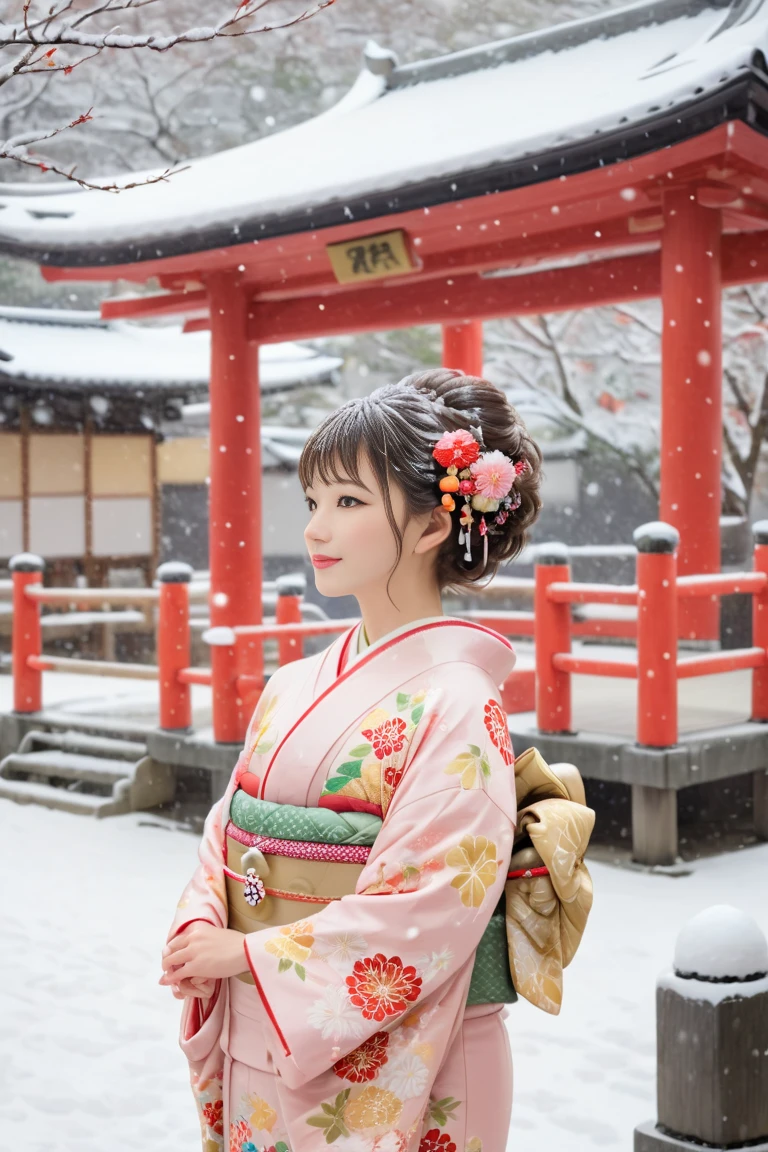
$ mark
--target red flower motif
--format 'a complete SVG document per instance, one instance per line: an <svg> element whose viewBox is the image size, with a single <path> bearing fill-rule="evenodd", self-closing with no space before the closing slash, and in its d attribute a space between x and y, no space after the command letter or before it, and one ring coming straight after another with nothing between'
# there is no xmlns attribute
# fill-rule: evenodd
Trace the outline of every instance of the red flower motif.
<svg viewBox="0 0 768 1152"><path fill-rule="evenodd" d="M498 703L494 700L489 700L484 707L484 722L493 743L500 752L506 765L511 765L514 761L514 755L511 743L506 716Z"/></svg>
<svg viewBox="0 0 768 1152"><path fill-rule="evenodd" d="M211 1103L206 1103L203 1107L203 1113L207 1126L219 1135L223 1135L223 1100L218 1100Z"/></svg>
<svg viewBox="0 0 768 1152"><path fill-rule="evenodd" d="M376 757L380 760L402 750L404 741L404 736L407 727L406 722L399 718L386 720L375 729L362 730L362 735L372 743Z"/></svg>
<svg viewBox="0 0 768 1152"><path fill-rule="evenodd" d="M236 1122L230 1122L230 1152L242 1152L242 1144L251 1141L252 1136L252 1132L248 1123L245 1120L241 1119Z"/></svg>
<svg viewBox="0 0 768 1152"><path fill-rule="evenodd" d="M387 1062L387 1049L390 1035L386 1032L382 1031L376 1033L368 1040L339 1060L333 1066L333 1070L337 1076L355 1083L362 1083L373 1079L378 1069Z"/></svg>
<svg viewBox="0 0 768 1152"><path fill-rule="evenodd" d="M352 1004L359 1008L365 1018L380 1021L404 1011L408 1003L417 999L421 989L422 981L413 966L404 967L399 956L388 958L380 953L355 962L352 975L345 978Z"/></svg>
<svg viewBox="0 0 768 1152"><path fill-rule="evenodd" d="M440 1134L439 1128L435 1128L429 1130L421 1139L418 1152L456 1152L456 1145L448 1133Z"/></svg>
<svg viewBox="0 0 768 1152"><path fill-rule="evenodd" d="M384 780L393 790L397 787L404 773L404 765L400 764L386 766L384 773Z"/></svg>
<svg viewBox="0 0 768 1152"><path fill-rule="evenodd" d="M433 451L433 456L442 467L455 466L459 469L467 468L478 459L480 452L480 446L473 436L465 430L445 433L438 442Z"/></svg>

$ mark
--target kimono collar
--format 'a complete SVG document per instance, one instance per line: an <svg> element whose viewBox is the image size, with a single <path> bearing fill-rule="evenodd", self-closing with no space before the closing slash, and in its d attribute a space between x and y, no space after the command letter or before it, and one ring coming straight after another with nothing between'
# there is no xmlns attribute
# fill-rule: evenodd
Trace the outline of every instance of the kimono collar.
<svg viewBox="0 0 768 1152"><path fill-rule="evenodd" d="M474 622L448 616L436 616L412 621L389 632L371 644L365 645L362 622L338 641L340 658L343 655L343 667L339 666L337 675L381 649L398 651L398 641L420 638L429 646L433 633L439 631L443 642L446 634L451 634L450 648L453 659L474 664L488 672L495 684L501 685L514 667L516 656L511 643L497 632ZM445 656L444 643L441 644L441 654Z"/></svg>

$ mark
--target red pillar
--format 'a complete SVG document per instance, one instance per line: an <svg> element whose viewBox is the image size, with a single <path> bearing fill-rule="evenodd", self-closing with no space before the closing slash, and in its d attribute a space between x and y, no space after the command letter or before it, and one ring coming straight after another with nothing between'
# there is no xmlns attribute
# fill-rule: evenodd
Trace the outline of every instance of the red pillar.
<svg viewBox="0 0 768 1152"><path fill-rule="evenodd" d="M637 700L637 744L662 748L674 745L678 742L677 663L678 612L679 606L676 583L677 573L676 550L680 541L677 531L669 525L657 521L638 527L634 534L637 556L638 613L637 638L638 691Z"/></svg>
<svg viewBox="0 0 768 1152"><path fill-rule="evenodd" d="M276 624L302 623L301 600L306 587L306 582L303 574L289 574L277 578ZM303 658L303 637L299 636L283 636L278 638L278 665L282 665Z"/></svg>
<svg viewBox="0 0 768 1152"><path fill-rule="evenodd" d="M443 340L443 366L458 369L467 375L481 377L483 373L483 321L476 320L457 325L444 325L442 330Z"/></svg>
<svg viewBox="0 0 768 1152"><path fill-rule="evenodd" d="M662 235L661 286L663 313L662 356L660 520L673 525L680 532L679 575L720 571L721 456L722 452L722 348L720 239L721 213L698 204L694 187L671 189L664 197L664 230ZM715 639L719 636L719 599L690 598L681 602L678 620L680 638Z"/></svg>
<svg viewBox="0 0 768 1152"><path fill-rule="evenodd" d="M14 711L21 713L31 713L42 711L42 672L29 667L27 659L31 656L40 657L42 652L41 609L40 602L25 595L27 587L41 585L44 562L40 557L30 553L23 553L12 558L9 564L13 583L12 626L12 663Z"/></svg>
<svg viewBox="0 0 768 1152"><path fill-rule="evenodd" d="M210 593L210 617L213 628L262 623L262 553L260 459L260 406L257 349L247 342L248 306L246 293L232 273L220 273L208 277L211 329L209 546L211 582ZM214 734L216 741L238 743L243 739L254 701L238 694L237 677L240 671L261 677L261 648L231 645L211 647Z"/></svg>
<svg viewBox="0 0 768 1152"><path fill-rule="evenodd" d="M185 563L167 562L158 567L157 576L160 583L157 634L157 648L159 691L159 711L160 727L165 730L187 730L192 725L191 686L178 681L180 671L190 666L189 585L193 569Z"/></svg>
<svg viewBox="0 0 768 1152"><path fill-rule="evenodd" d="M751 720L764 723L768 721L768 665L753 670L752 691L752 703ZM753 629L752 644L768 651L768 590L753 596ZM768 574L768 521L761 521L753 525L754 549L753 567L755 571Z"/></svg>
<svg viewBox="0 0 768 1152"><path fill-rule="evenodd" d="M548 598L547 591L549 585L556 582L570 582L571 576L567 548L561 544L554 542L542 546L537 552L535 565L534 630L536 681L535 689L537 726L542 733L566 733L571 731L572 718L571 681L570 673L558 671L553 664L553 655L571 652L571 608L569 603L559 603Z"/></svg>

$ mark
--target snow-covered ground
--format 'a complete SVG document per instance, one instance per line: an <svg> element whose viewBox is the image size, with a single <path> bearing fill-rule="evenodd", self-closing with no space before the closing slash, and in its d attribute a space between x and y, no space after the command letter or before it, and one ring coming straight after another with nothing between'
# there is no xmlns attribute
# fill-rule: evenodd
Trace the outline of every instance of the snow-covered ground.
<svg viewBox="0 0 768 1152"><path fill-rule="evenodd" d="M196 838L141 813L101 821L0 801L0 865L3 875L0 921L0 1148L5 1152L102 1152L106 1148L152 1152L199 1149L198 1131L183 1058L175 1045L179 1004L158 984L160 951L175 904L196 860ZM676 935L685 920L712 904L733 903L754 917L768 933L768 844L691 864L691 875L673 877L591 863L597 898L584 943L566 977L565 1005L560 1017L549 1017L522 1002L511 1008L508 1021L515 1061L515 1100L509 1150L545 1152L630 1152L634 1125L655 1115L655 979L672 960Z"/></svg>

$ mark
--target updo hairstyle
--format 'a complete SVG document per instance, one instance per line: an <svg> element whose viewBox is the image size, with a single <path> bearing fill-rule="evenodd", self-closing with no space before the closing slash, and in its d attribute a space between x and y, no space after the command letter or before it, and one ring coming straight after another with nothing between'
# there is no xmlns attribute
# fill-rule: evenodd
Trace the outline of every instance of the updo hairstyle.
<svg viewBox="0 0 768 1152"><path fill-rule="evenodd" d="M483 566L483 541L479 532L477 512L471 531L472 562L465 561L458 542L461 502L452 511L453 530L439 548L436 574L440 590L467 588L482 578L492 576L500 564L517 556L526 544L527 531L540 513L541 452L513 407L499 388L482 378L457 374L444 368L412 374L395 384L383 386L368 396L347 401L325 419L307 440L299 461L298 474L303 490L311 486L316 476L325 484L339 483L346 477L360 483L359 463L361 451L367 456L382 494L386 513L397 544L396 568L402 554L402 532L395 518L389 491L394 482L404 493L407 517L427 513L440 504L439 479L446 474L431 454L443 433L480 427L483 439L482 451L500 450L514 462L525 460L528 466L516 480L514 488L522 500L496 534L488 534L488 566Z"/></svg>

